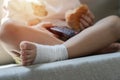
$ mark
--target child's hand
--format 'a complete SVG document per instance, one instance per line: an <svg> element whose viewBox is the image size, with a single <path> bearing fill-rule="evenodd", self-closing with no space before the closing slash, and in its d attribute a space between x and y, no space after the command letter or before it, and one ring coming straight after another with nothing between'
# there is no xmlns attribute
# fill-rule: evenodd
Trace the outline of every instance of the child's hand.
<svg viewBox="0 0 120 80"><path fill-rule="evenodd" d="M67 11L65 16L66 20L67 23L69 27L70 27L74 30L78 32L79 32L88 27L92 25L94 21L94 16L90 11L87 5L83 4L81 4L81 5L73 10L71 10Z"/></svg>
<svg viewBox="0 0 120 80"><path fill-rule="evenodd" d="M53 27L54 25L50 22L42 22L37 25L32 28L34 28L39 29L37 30L43 31L43 32L53 36L56 37L58 36L49 31L49 29Z"/></svg>
<svg viewBox="0 0 120 80"><path fill-rule="evenodd" d="M84 29L93 25L95 16L93 14L91 11L88 11L84 16L83 14L81 18L80 19L80 25L82 30L84 30Z"/></svg>
<svg viewBox="0 0 120 80"><path fill-rule="evenodd" d="M41 20L37 18L35 19L29 20L27 24L29 26L34 26L40 23L41 21Z"/></svg>

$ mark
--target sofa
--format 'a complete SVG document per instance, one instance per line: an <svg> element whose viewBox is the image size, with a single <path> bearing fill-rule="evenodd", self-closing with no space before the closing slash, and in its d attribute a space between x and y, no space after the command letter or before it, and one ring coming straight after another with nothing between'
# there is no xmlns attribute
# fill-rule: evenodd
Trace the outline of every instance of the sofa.
<svg viewBox="0 0 120 80"><path fill-rule="evenodd" d="M94 55L83 57L72 59L61 61L54 62L50 63L38 64L30 66L24 67L26 66L21 66L17 64L14 63L14 61L8 53L0 46L0 65L1 63L0 70L0 80L119 80L120 78L120 68L119 70L120 62L120 52L103 54L99 55ZM95 21L97 21L103 18L104 17L111 15L116 15L120 16L120 0L81 0L82 4L83 3L89 4L88 5L91 10L95 15L96 16ZM3 0L0 0L0 5L2 1ZM0 14L1 16L1 12Z"/></svg>

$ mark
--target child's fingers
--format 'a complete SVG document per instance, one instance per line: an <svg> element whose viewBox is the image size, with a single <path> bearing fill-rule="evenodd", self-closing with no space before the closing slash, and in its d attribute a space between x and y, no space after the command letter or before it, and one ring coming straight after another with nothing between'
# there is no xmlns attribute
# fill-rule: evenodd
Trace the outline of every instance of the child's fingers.
<svg viewBox="0 0 120 80"><path fill-rule="evenodd" d="M81 26L85 28L84 29L92 25L93 25L94 21L94 16L89 10L88 13L84 15L81 16L80 23L84 26ZM83 28L82 27L82 29L83 29Z"/></svg>
<svg viewBox="0 0 120 80"><path fill-rule="evenodd" d="M92 20L90 21L94 22L95 17L91 11L88 11L87 16Z"/></svg>
<svg viewBox="0 0 120 80"><path fill-rule="evenodd" d="M45 29L53 27L53 24L49 22L41 22L41 23L35 26L34 28L41 29Z"/></svg>
<svg viewBox="0 0 120 80"><path fill-rule="evenodd" d="M83 23L85 26L83 27L87 27L86 28L90 26L92 26L90 25L94 22L90 19L91 18L86 15L83 15L81 19L80 18L81 23L82 21ZM83 21L84 21L85 22L83 22Z"/></svg>
<svg viewBox="0 0 120 80"><path fill-rule="evenodd" d="M83 15L82 18L83 19L89 24L91 24L93 22L89 16L85 15Z"/></svg>
<svg viewBox="0 0 120 80"><path fill-rule="evenodd" d="M84 25L81 23L80 24L81 31L85 29Z"/></svg>
<svg viewBox="0 0 120 80"><path fill-rule="evenodd" d="M80 20L81 25L82 24L84 28L84 29L88 27L89 25L88 21L82 18Z"/></svg>
<svg viewBox="0 0 120 80"><path fill-rule="evenodd" d="M53 24L50 22L43 22L42 24L41 22L41 27L44 28L49 28L53 27Z"/></svg>
<svg viewBox="0 0 120 80"><path fill-rule="evenodd" d="M48 30L54 26L51 22L43 22L34 27L35 28L39 30L41 30L48 34L56 37L53 33Z"/></svg>

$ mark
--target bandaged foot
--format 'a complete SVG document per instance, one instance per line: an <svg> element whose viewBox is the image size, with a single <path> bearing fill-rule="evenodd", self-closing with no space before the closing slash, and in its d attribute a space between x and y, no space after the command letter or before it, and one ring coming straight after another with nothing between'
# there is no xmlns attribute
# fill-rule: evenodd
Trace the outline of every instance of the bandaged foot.
<svg viewBox="0 0 120 80"><path fill-rule="evenodd" d="M52 46L46 45L42 45L31 42L25 41L24 41L20 43L21 53L22 65L26 65L25 66L34 64L43 63L51 62L55 61L64 60L68 58L68 53L66 47L63 45L58 45Z"/></svg>

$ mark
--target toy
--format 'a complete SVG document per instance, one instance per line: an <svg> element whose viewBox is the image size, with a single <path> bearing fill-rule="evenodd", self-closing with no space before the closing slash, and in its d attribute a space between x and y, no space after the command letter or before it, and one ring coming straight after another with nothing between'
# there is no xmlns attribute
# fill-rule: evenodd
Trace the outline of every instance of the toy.
<svg viewBox="0 0 120 80"><path fill-rule="evenodd" d="M73 10L68 11L66 14L66 21L69 27L76 31L81 31L80 20L80 19L82 16L83 15L87 13L88 12L88 8L87 5L83 4L82 3L79 7Z"/></svg>

